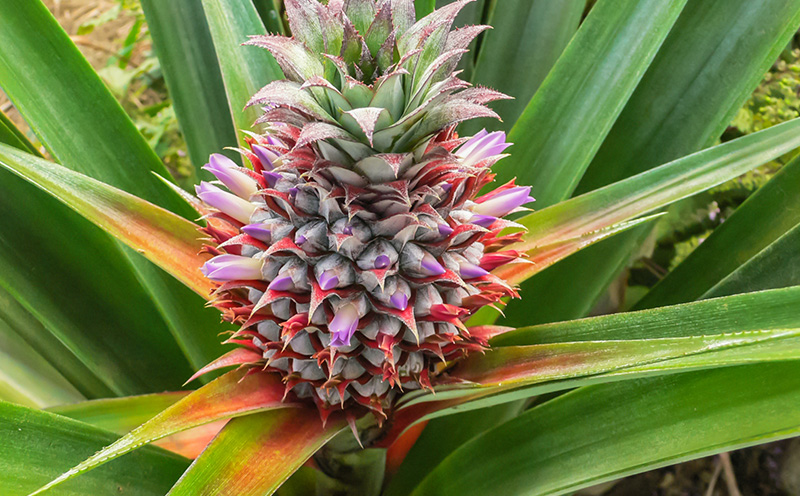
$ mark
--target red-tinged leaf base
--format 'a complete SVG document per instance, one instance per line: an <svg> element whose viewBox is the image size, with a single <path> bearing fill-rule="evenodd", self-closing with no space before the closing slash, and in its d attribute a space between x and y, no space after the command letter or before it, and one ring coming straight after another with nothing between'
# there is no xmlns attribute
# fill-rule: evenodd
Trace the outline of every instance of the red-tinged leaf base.
<svg viewBox="0 0 800 496"><path fill-rule="evenodd" d="M346 422L340 418L331 419L324 427L314 407L288 410L276 410L250 415L232 420L228 424L194 463L168 494L172 496L194 496L200 494L212 494L220 496L260 496L272 493L301 466L322 446L336 434L346 428Z"/></svg>
<svg viewBox="0 0 800 496"><path fill-rule="evenodd" d="M284 400L284 387L278 375L248 370L236 370L227 373L185 397L147 422L73 468L32 494L38 494L71 478L146 444L187 429L226 419L264 410L289 408L298 406Z"/></svg>

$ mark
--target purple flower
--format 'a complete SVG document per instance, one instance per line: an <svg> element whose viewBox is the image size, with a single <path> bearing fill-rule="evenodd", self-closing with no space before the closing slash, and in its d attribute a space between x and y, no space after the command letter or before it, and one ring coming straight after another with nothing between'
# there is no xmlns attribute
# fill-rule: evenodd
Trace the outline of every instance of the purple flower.
<svg viewBox="0 0 800 496"><path fill-rule="evenodd" d="M249 224L242 227L242 232L254 238L267 243L271 243L271 230L262 224Z"/></svg>
<svg viewBox="0 0 800 496"><path fill-rule="evenodd" d="M431 276L441 275L445 273L446 269L429 253L425 252L420 262L420 269L428 275Z"/></svg>
<svg viewBox="0 0 800 496"><path fill-rule="evenodd" d="M279 156L277 153L263 146L259 145L252 145L251 149L256 156L259 160L264 170L270 170L274 168L274 162ZM268 139L272 139L269 136Z"/></svg>
<svg viewBox="0 0 800 496"><path fill-rule="evenodd" d="M209 171L231 191L238 196L247 199L257 192L259 188L257 182L247 174L231 160L223 155L219 154L212 154L208 163L202 169Z"/></svg>
<svg viewBox="0 0 800 496"><path fill-rule="evenodd" d="M259 280L262 276L261 269L262 261L253 258L236 255L226 254L219 255L206 262L201 269L202 273L207 277L215 281L222 282L237 280Z"/></svg>
<svg viewBox="0 0 800 496"><path fill-rule="evenodd" d="M225 191L207 182L203 181L196 187L196 193L199 199L233 218L243 223L247 224L256 207L254 204L231 193Z"/></svg>
<svg viewBox="0 0 800 496"><path fill-rule="evenodd" d="M517 186L496 192L490 193L484 196L485 201L476 204L472 209L475 214L486 216L503 217L517 208L525 204L535 201L530 195L531 186Z"/></svg>
<svg viewBox="0 0 800 496"><path fill-rule="evenodd" d="M334 288L339 284L339 279L334 270L326 270L319 276L318 281L320 285L321 289L326 290L326 291Z"/></svg>
<svg viewBox="0 0 800 496"><path fill-rule="evenodd" d="M294 285L292 278L288 275L277 276L274 280L272 280L268 286L268 289L275 291L286 291L292 289Z"/></svg>
<svg viewBox="0 0 800 496"><path fill-rule="evenodd" d="M505 133L500 131L489 133L484 129L478 133L465 143L455 152L455 155L461 158L463 166L471 166L487 158L502 154L505 149L512 145L504 141L506 137Z"/></svg>
<svg viewBox="0 0 800 496"><path fill-rule="evenodd" d="M479 266L474 264L464 262L459 264L459 272L462 278L467 279L472 279L482 277L490 273Z"/></svg>
<svg viewBox="0 0 800 496"><path fill-rule="evenodd" d="M352 303L348 303L338 309L334 317L328 325L328 328L331 334L331 347L341 347L349 345L352 337L356 330L359 322L359 318L357 308Z"/></svg>
<svg viewBox="0 0 800 496"><path fill-rule="evenodd" d="M408 302L409 300L408 295L401 291L396 291L390 298L390 302L393 307L399 310L404 311L408 306Z"/></svg>

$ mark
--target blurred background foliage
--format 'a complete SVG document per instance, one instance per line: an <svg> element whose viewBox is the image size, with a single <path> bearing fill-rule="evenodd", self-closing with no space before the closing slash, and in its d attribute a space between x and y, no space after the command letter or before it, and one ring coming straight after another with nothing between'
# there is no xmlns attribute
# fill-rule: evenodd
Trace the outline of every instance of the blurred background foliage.
<svg viewBox="0 0 800 496"><path fill-rule="evenodd" d="M44 0L47 5L102 78L176 179L187 187L191 182L192 169L186 147L141 8L139 0ZM663 275L676 266L760 186L767 182L793 156L784 156L732 181L673 205L627 268L596 306L591 314L603 314L629 310ZM770 495L800 494L800 473L793 469L800 466L800 440L775 443L693 461L627 478L615 483L582 491L581 495L605 495L656 494L666 496L690 494L725 495L747 494ZM800 116L800 35L795 35L744 106L739 111L721 138L725 142ZM270 31L285 34L285 23L269 5L280 6L282 0L253 0ZM44 149L0 89L0 110L8 115L45 154ZM473 18L475 9L482 9L489 3L503 0L479 0L468 7L461 17ZM479 60L465 56L461 67L467 76ZM588 0L584 17L595 2ZM536 88L520 89L532 93Z"/></svg>

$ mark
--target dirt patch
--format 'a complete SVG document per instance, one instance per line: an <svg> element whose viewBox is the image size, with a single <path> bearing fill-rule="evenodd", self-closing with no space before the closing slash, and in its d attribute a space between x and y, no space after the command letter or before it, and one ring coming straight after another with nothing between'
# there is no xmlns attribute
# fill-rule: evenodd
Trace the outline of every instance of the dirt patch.
<svg viewBox="0 0 800 496"><path fill-rule="evenodd" d="M82 25L86 30L88 24L110 13L118 6L118 2L111 0L44 0L45 4L93 67L98 70L117 59L116 55L123 45L124 40L135 21L135 17L124 10L117 16L95 27L88 33L80 33ZM33 137L27 125L4 93L0 90L0 111L8 115L11 120L30 137ZM149 43L144 42L137 45L131 57L131 64L137 64L144 53L150 49Z"/></svg>

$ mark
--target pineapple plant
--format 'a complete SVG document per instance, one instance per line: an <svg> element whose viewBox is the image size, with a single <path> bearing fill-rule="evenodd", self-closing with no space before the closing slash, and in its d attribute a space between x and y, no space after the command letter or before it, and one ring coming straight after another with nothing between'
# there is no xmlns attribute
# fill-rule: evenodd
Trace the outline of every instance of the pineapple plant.
<svg viewBox="0 0 800 496"><path fill-rule="evenodd" d="M283 3L225 0L142 2L199 178L193 195L176 185L40 1L0 0L0 82L54 159L46 160L6 118L0 124L0 160L4 181L2 248L3 339L8 343L8 367L0 404L2 484L13 494L105 494L128 490L137 494L488 494L560 494L664 463L797 434L798 287L795 272L769 269L796 264L796 200L779 192L796 191L798 162L791 162L640 301L638 310L582 319L671 205L800 147L800 122L794 120L721 144L712 144L800 23L800 1L769 0L770 5L678 0L600 0L583 20L585 2L512 2L527 18L500 2L381 0L287 0ZM507 48L521 34L548 55L505 76L495 65L523 57ZM708 55L724 36L747 41L733 64L708 64ZM696 74L697 66L729 84L722 92ZM671 110L692 104L691 118L675 120ZM768 227L756 220L784 209ZM55 49L45 53L30 27ZM505 88L521 90L512 101ZM698 52L681 61L690 45Z"/></svg>

